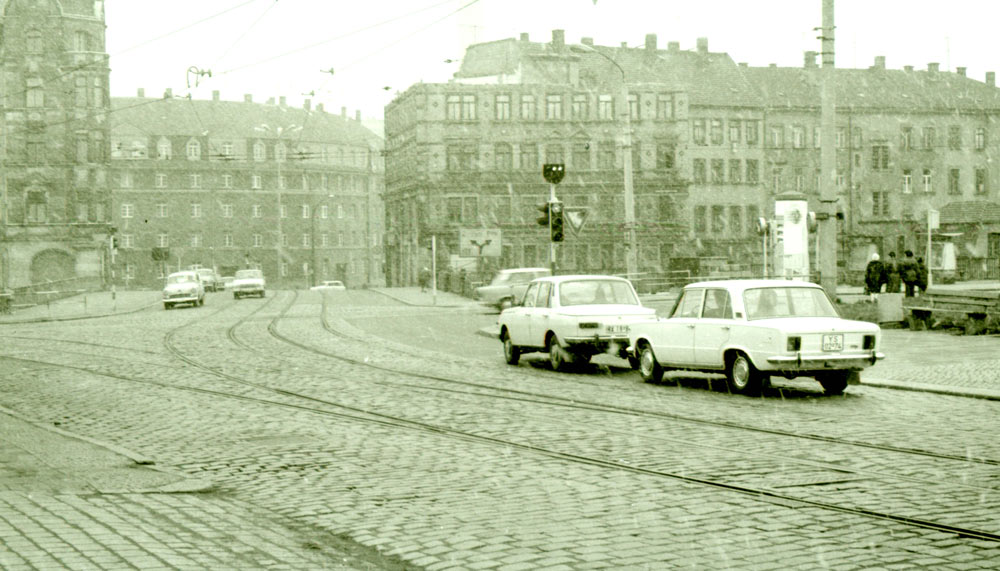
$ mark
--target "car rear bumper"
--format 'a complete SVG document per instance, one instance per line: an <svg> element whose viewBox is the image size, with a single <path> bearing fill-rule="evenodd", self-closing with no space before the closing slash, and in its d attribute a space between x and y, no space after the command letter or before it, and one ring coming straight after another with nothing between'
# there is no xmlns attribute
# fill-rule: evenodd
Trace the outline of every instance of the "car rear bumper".
<svg viewBox="0 0 1000 571"><path fill-rule="evenodd" d="M587 337L566 337L561 340L567 348L576 351L585 351L593 353L605 352L612 348L617 351L629 345L629 340L627 336L617 336L595 335Z"/></svg>
<svg viewBox="0 0 1000 571"><path fill-rule="evenodd" d="M814 355L804 356L800 354L792 356L772 356L767 359L769 368L784 371L812 371L835 370L860 370L875 364L879 360L884 359L885 355L880 352L873 351L867 354L839 355Z"/></svg>

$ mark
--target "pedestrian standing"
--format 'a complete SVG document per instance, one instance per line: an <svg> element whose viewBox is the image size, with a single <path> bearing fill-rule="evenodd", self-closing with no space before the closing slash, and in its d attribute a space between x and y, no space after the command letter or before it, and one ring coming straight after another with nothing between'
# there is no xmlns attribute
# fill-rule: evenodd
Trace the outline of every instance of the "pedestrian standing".
<svg viewBox="0 0 1000 571"><path fill-rule="evenodd" d="M917 286L919 289L921 294L927 291L926 290L928 285L928 269L922 257L917 257Z"/></svg>
<svg viewBox="0 0 1000 571"><path fill-rule="evenodd" d="M420 271L418 275L418 281L421 288L421 292L426 292L430 280L431 274L429 269L425 265Z"/></svg>
<svg viewBox="0 0 1000 571"><path fill-rule="evenodd" d="M881 291L885 278L885 271L883 263L880 260L878 253L873 253L871 259L867 265L865 271L865 290L871 301L877 300L877 296Z"/></svg>
<svg viewBox="0 0 1000 571"><path fill-rule="evenodd" d="M916 261L911 250L906 250L904 254L904 258L899 265L899 275L905 287L905 297L914 297L915 289L918 279L918 270Z"/></svg>
<svg viewBox="0 0 1000 571"><path fill-rule="evenodd" d="M894 251L889 253L889 259L885 266L886 281L887 285L886 289L886 293L899 293L901 284L900 275L895 253Z"/></svg>

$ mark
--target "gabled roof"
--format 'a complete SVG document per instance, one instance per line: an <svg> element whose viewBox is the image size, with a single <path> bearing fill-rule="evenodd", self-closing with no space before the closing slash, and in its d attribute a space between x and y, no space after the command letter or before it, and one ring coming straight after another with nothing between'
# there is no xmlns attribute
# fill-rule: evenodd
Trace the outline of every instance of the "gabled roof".
<svg viewBox="0 0 1000 571"><path fill-rule="evenodd" d="M218 137L248 138L252 137L275 138L274 129L301 126L302 130L295 133L296 140L312 142L334 142L342 144L382 147L381 139L357 121L342 116L314 110L268 104L226 101L127 97L116 97L111 100L111 124L113 134L133 133L158 136L203 135ZM272 129L271 133L260 132L254 128L266 125Z"/></svg>
<svg viewBox="0 0 1000 571"><path fill-rule="evenodd" d="M1000 201L988 200L971 200L967 201L952 202L942 207L940 211L940 223L945 224L959 224L1000 222Z"/></svg>

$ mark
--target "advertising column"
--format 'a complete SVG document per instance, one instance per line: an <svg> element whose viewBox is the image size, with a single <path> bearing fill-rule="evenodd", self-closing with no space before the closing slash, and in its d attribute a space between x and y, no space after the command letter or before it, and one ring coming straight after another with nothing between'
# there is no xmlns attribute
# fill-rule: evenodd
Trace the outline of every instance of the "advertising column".
<svg viewBox="0 0 1000 571"><path fill-rule="evenodd" d="M808 202L799 195L782 195L775 198L774 233L774 251L773 255L774 277L807 281L809 280L808 226Z"/></svg>

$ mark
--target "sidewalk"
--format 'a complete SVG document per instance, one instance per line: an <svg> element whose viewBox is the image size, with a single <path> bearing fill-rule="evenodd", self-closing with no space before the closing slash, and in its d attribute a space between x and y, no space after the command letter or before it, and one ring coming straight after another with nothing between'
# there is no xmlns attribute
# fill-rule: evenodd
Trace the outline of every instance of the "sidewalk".
<svg viewBox="0 0 1000 571"><path fill-rule="evenodd" d="M120 291L113 295L110 291L91 292L35 306L16 309L11 314L0 314L0 323L23 323L47 321L63 321L134 312L156 305L161 301L161 291Z"/></svg>

